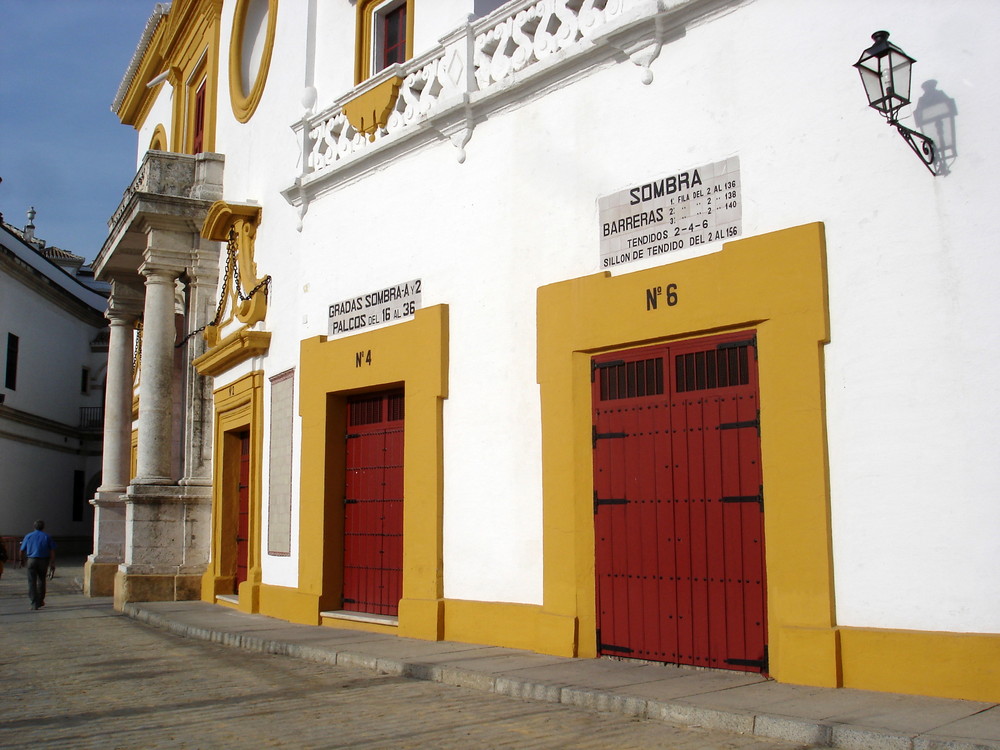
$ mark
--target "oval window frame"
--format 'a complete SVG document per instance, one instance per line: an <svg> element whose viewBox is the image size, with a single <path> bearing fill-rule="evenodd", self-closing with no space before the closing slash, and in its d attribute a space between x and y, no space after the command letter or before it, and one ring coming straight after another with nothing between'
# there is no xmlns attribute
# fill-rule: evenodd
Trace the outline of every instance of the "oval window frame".
<svg viewBox="0 0 1000 750"><path fill-rule="evenodd" d="M268 6L264 45L254 81L249 92L244 93L242 78L242 57L244 50L243 38L249 9L252 0L238 0L234 15L229 47L229 85L231 105L234 115L239 122L246 123L253 115L260 101L269 70L275 34L278 0L267 0Z"/></svg>

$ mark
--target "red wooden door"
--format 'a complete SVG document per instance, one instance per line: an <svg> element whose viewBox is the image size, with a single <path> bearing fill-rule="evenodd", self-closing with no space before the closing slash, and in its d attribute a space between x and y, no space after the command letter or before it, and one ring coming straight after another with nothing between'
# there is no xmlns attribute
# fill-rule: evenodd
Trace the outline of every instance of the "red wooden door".
<svg viewBox="0 0 1000 750"><path fill-rule="evenodd" d="M756 345L749 332L598 356L593 360L594 450L594 500L599 653L692 665L766 672L766 622L763 529L763 488L761 483Z"/></svg>
<svg viewBox="0 0 1000 750"><path fill-rule="evenodd" d="M250 463L250 434L247 430L236 435L240 440L240 450L239 473L237 499L236 568L236 574L234 584L234 593L238 593L238 585L247 580L247 574L249 554L249 520L250 514L249 491Z"/></svg>
<svg viewBox="0 0 1000 750"><path fill-rule="evenodd" d="M397 391L352 398L348 404L348 421L345 498L343 609L350 611L396 616L402 591L404 394Z"/></svg>

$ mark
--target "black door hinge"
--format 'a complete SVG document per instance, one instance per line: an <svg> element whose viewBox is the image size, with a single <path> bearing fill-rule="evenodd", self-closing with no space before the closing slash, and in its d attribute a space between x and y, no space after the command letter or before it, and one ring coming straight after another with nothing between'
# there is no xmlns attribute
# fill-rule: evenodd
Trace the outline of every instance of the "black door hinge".
<svg viewBox="0 0 1000 750"><path fill-rule="evenodd" d="M598 368L599 369L621 366L625 364L625 360L618 360L599 363L591 359L591 382L595 382L595 374Z"/></svg>
<svg viewBox="0 0 1000 750"><path fill-rule="evenodd" d="M752 420L748 420L735 422L721 423L716 429L736 429L754 427L757 431L759 437L760 435L760 412L758 408L756 414L756 418Z"/></svg>
<svg viewBox="0 0 1000 750"><path fill-rule="evenodd" d="M726 342L718 344L716 350L739 348L745 346L753 347L755 359L757 359L757 342L756 335L755 335L749 339L736 341Z"/></svg>
<svg viewBox="0 0 1000 750"><path fill-rule="evenodd" d="M626 498L599 498L596 489L593 494L594 512L596 514L600 505L623 505L629 502Z"/></svg>
<svg viewBox="0 0 1000 750"><path fill-rule="evenodd" d="M628 437L628 433L623 432L609 433L598 433L597 430L596 425L592 425L592 445L593 449L596 449L597 440L601 439L620 438L624 438Z"/></svg>
<svg viewBox="0 0 1000 750"><path fill-rule="evenodd" d="M763 488L761 484L757 495L751 496L748 495L744 496L724 496L720 498L720 502L725 503L746 503L755 502L760 504L761 509L763 509Z"/></svg>
<svg viewBox="0 0 1000 750"><path fill-rule="evenodd" d="M633 649L626 647L603 643L601 639L601 632L599 628L597 631L597 645L599 653L607 651L618 653L633 653Z"/></svg>
<svg viewBox="0 0 1000 750"><path fill-rule="evenodd" d="M768 647L765 644L762 658L758 660L746 659L726 659L725 663L735 666L741 666L754 667L760 669L762 673L767 673L769 669Z"/></svg>

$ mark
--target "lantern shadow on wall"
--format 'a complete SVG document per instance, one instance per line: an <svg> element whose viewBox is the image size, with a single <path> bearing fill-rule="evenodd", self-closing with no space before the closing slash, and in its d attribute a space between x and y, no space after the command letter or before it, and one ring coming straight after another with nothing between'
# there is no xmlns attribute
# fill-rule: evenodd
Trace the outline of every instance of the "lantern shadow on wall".
<svg viewBox="0 0 1000 750"><path fill-rule="evenodd" d="M938 175L947 175L957 156L955 117L957 113L957 107L954 99L937 88L937 80L927 80L922 85L924 93L917 102L914 112L914 119L917 126L925 135L933 139L935 144L935 153L934 172Z"/></svg>

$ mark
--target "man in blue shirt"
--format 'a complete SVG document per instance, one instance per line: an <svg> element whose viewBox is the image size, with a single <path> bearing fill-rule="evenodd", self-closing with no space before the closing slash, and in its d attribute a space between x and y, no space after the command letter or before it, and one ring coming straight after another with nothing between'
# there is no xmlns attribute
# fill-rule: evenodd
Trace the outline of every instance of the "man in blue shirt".
<svg viewBox="0 0 1000 750"><path fill-rule="evenodd" d="M43 531L45 524L43 520L39 520L34 523L35 530L24 537L20 546L22 562L26 559L29 593L32 611L44 607L46 590L46 577L50 569L54 574L55 568L55 544L51 537Z"/></svg>

